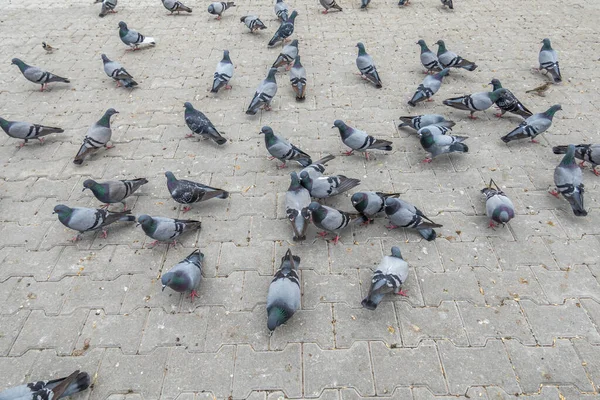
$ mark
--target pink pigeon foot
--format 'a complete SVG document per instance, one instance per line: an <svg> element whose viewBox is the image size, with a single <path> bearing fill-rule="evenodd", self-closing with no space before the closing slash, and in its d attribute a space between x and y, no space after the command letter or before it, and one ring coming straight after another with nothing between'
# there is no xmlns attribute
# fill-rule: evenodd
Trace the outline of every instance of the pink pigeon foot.
<svg viewBox="0 0 600 400"><path fill-rule="evenodd" d="M197 297L198 297L198 295L196 291L194 290L192 290L191 293L191 300L192 304L194 302L194 298Z"/></svg>
<svg viewBox="0 0 600 400"><path fill-rule="evenodd" d="M348 156L352 155L354 151L355 150L350 150L345 152L344 151L343 155Z"/></svg>
<svg viewBox="0 0 600 400"><path fill-rule="evenodd" d="M324 10L323 12L322 10L322 14L327 14L328 12L328 10Z"/></svg>
<svg viewBox="0 0 600 400"><path fill-rule="evenodd" d="M369 160L369 156L368 152L365 151L365 157L368 162Z"/></svg>
<svg viewBox="0 0 600 400"><path fill-rule="evenodd" d="M287 167L286 163L282 163L284 164L278 165L278 169L282 169L287 168Z"/></svg>
<svg viewBox="0 0 600 400"><path fill-rule="evenodd" d="M428 102L433 102L434 100L430 98L429 98L425 101Z"/></svg>
<svg viewBox="0 0 600 400"><path fill-rule="evenodd" d="M534 139L531 139L531 142L537 144L541 143L540 142Z"/></svg>
<svg viewBox="0 0 600 400"><path fill-rule="evenodd" d="M555 190L550 191L552 192L548 192L552 195L557 198L559 198L559 192Z"/></svg>
<svg viewBox="0 0 600 400"><path fill-rule="evenodd" d="M228 84L225 85L227 86L223 87L227 90L231 90L232 88L232 86Z"/></svg>
<svg viewBox="0 0 600 400"><path fill-rule="evenodd" d="M431 163L432 161L432 159L430 158L426 158L420 162L425 163Z"/></svg>
<svg viewBox="0 0 600 400"><path fill-rule="evenodd" d="M104 209L108 209L110 205L111 204L104 204L100 206L99 207L99 208Z"/></svg>
<svg viewBox="0 0 600 400"><path fill-rule="evenodd" d="M497 226L493 220L490 220L488 226L488 228L495 229Z"/></svg>
<svg viewBox="0 0 600 400"><path fill-rule="evenodd" d="M476 118L478 117L476 117L472 114L470 114L468 118L474 120L478 119Z"/></svg>
<svg viewBox="0 0 600 400"><path fill-rule="evenodd" d="M108 149L106 150L111 149L115 147L114 145L110 145L109 147L109 145L105 145L105 148Z"/></svg>
<svg viewBox="0 0 600 400"><path fill-rule="evenodd" d="M395 294L400 295L404 297L409 297L406 293L405 291L401 290L400 290Z"/></svg>
<svg viewBox="0 0 600 400"><path fill-rule="evenodd" d="M593 172L596 176L600 176L600 172L595 169L595 167L593 168Z"/></svg>
<svg viewBox="0 0 600 400"><path fill-rule="evenodd" d="M581 161L579 164L579 165L582 169L585 165L585 161Z"/></svg>
<svg viewBox="0 0 600 400"><path fill-rule="evenodd" d="M182 210L183 213L186 213L192 209L190 206L185 206Z"/></svg>
<svg viewBox="0 0 600 400"><path fill-rule="evenodd" d="M218 15L220 16L217 16L216 20L217 18L217 20L221 20L221 15Z"/></svg>
<svg viewBox="0 0 600 400"><path fill-rule="evenodd" d="M328 233L326 231L322 231L318 233L319 236L323 238L326 236L327 236Z"/></svg>
<svg viewBox="0 0 600 400"><path fill-rule="evenodd" d="M338 241L339 241L340 237L339 235L336 235L333 241L333 244L336 245L337 245Z"/></svg>
<svg viewBox="0 0 600 400"><path fill-rule="evenodd" d="M184 137L187 138L195 137L194 136L194 134L188 134Z"/></svg>
<svg viewBox="0 0 600 400"><path fill-rule="evenodd" d="M21 142L18 146L15 147L20 148L21 148L25 146L25 142Z"/></svg>
<svg viewBox="0 0 600 400"><path fill-rule="evenodd" d="M108 235L107 231L105 230L103 230L100 236L104 239L106 239Z"/></svg>
<svg viewBox="0 0 600 400"><path fill-rule="evenodd" d="M394 229L398 228L398 226L391 224L389 225L387 225L386 228L391 230Z"/></svg>
<svg viewBox="0 0 600 400"><path fill-rule="evenodd" d="M71 239L71 242L75 243L76 242L80 240L81 239L81 235L79 234L75 236Z"/></svg>
<svg viewBox="0 0 600 400"><path fill-rule="evenodd" d="M497 113L494 115L498 118L502 118L503 116L503 114L501 113Z"/></svg>
<svg viewBox="0 0 600 400"><path fill-rule="evenodd" d="M265 111L271 111L272 109L269 105L265 105L264 108Z"/></svg>
<svg viewBox="0 0 600 400"><path fill-rule="evenodd" d="M159 244L159 241L157 240L151 243L146 247L150 248L153 248Z"/></svg>

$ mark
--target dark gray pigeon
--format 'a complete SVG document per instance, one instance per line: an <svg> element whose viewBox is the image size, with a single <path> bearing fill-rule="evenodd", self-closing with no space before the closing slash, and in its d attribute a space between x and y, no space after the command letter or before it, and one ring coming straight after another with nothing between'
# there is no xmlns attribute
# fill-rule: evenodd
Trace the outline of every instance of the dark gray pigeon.
<svg viewBox="0 0 600 400"><path fill-rule="evenodd" d="M215 198L225 199L229 197L229 193L227 191L187 180L178 180L171 171L167 171L165 175L167 179L167 187L173 199L180 204L190 204L204 201ZM184 213L192 209L187 205L183 210Z"/></svg>
<svg viewBox="0 0 600 400"><path fill-rule="evenodd" d="M286 323L300 307L300 300L301 296L300 287L300 280L297 272L301 260L299 256L293 256L289 248L282 259L280 268L276 273L268 289L267 302L267 328L272 332L279 326Z"/></svg>
<svg viewBox="0 0 600 400"><path fill-rule="evenodd" d="M367 191L368 192L358 192L353 194L351 198L352 205L363 217L368 223L373 223L373 218L380 212L384 211L386 199L392 197L398 197L400 193L387 193Z"/></svg>
<svg viewBox="0 0 600 400"><path fill-rule="evenodd" d="M336 234L333 242L335 246L340 238L339 232L351 224L360 220L364 222L364 220L361 215L342 211L320 204L317 202L311 202L308 207L308 211L312 222L319 228L323 230L319 235L324 238L329 233Z"/></svg>
<svg viewBox="0 0 600 400"><path fill-rule="evenodd" d="M0 400L56 400L62 398L67 397L85 390L90 386L91 380L88 373L77 370L67 377L51 380L33 382L6 389L0 392Z"/></svg>
<svg viewBox="0 0 600 400"><path fill-rule="evenodd" d="M506 112L510 112L518 115L524 118L526 118L532 115L532 112L527 109L514 95L510 90L506 89L506 92L498 98L495 102L501 112L495 116L501 118ZM502 88L501 82L497 79L493 79L489 84L493 86L493 90L495 91Z"/></svg>
<svg viewBox="0 0 600 400"><path fill-rule="evenodd" d="M367 80L372 83L378 88L382 88L382 83L372 58L368 53L367 55L364 44L359 42L356 46L358 49L358 55L356 60L356 64L359 70L360 74L362 78Z"/></svg>
<svg viewBox="0 0 600 400"><path fill-rule="evenodd" d="M476 119L474 113L478 111L482 111L486 110L496 103L501 97L507 95L507 89L501 88L490 92L481 92L463 96L447 99L443 101L443 104L460 110L470 111L469 119Z"/></svg>
<svg viewBox="0 0 600 400"><path fill-rule="evenodd" d="M105 113L100 120L90 126L84 138L83 143L75 157L73 162L78 165L82 164L86 156L96 152L99 148L104 147L109 149L115 146L108 145L112 135L112 131L110 125L110 120L111 116L119 112L110 107Z"/></svg>
<svg viewBox="0 0 600 400"><path fill-rule="evenodd" d="M26 79L33 83L40 84L42 92L46 88L48 83L55 82L59 82L70 83L69 79L58 76L34 66L30 66L18 58L14 58L11 60L11 64L16 65Z"/></svg>
<svg viewBox="0 0 600 400"><path fill-rule="evenodd" d="M555 190L550 193L558 198L559 192L569 202L575 216L586 216L587 212L584 207L584 185L582 181L582 171L575 161L575 146L570 144L565 155L558 166L554 170L554 182L558 191Z"/></svg>
<svg viewBox="0 0 600 400"><path fill-rule="evenodd" d="M103 67L106 74L117 82L117 87L122 86L128 88L132 88L138 85L138 84L128 72L124 69L122 65L115 61L111 61L105 54L102 54L101 57L103 61Z"/></svg>
<svg viewBox="0 0 600 400"><path fill-rule="evenodd" d="M82 233L84 232L102 229L102 237L107 238L107 232L105 227L117 221L134 222L135 218L130 211L116 212L112 212L102 209L81 208L77 207L71 208L65 205L60 204L54 207L54 214L57 214L60 222L65 226L80 233L71 240L76 241L80 239Z"/></svg>
<svg viewBox="0 0 600 400"><path fill-rule="evenodd" d="M250 30L251 34L252 33L259 30L267 29L267 28L264 24L259 18L258 16L252 15L249 15L241 17L240 21L244 23Z"/></svg>
<svg viewBox="0 0 600 400"><path fill-rule="evenodd" d="M184 4L177 0L162 0L162 3L165 8L171 12L167 15L172 15L175 11L178 14L182 11L189 13L192 13L192 9L184 5Z"/></svg>
<svg viewBox="0 0 600 400"><path fill-rule="evenodd" d="M491 180L489 185L481 190L486 199L486 213L489 219L490 217L489 227L492 228L496 227L496 224L505 224L515 217L515 211L513 203L503 191L497 186L493 180ZM493 184L496 188L492 187Z"/></svg>
<svg viewBox="0 0 600 400"><path fill-rule="evenodd" d="M145 36L133 29L129 29L126 23L120 20L119 25L119 36L122 41L125 45L130 46L130 50L138 50L140 45L147 44L153 46L157 43L154 38Z"/></svg>
<svg viewBox="0 0 600 400"><path fill-rule="evenodd" d="M309 175L310 178L314 179L323 175L325 168L326 163L334 159L336 157L332 155L328 155L316 161L301 170L300 173L305 172Z"/></svg>
<svg viewBox="0 0 600 400"><path fill-rule="evenodd" d="M196 290L202 278L202 271L204 255L198 248L183 260L174 266L167 272L161 275L162 291L167 287L179 293L187 292L191 292L191 301L194 302L194 297L198 296Z"/></svg>
<svg viewBox="0 0 600 400"><path fill-rule="evenodd" d="M586 161L592 164L592 170L596 176L600 176L600 172L596 170L596 166L600 164L600 144L580 144L575 146L575 158L582 160L579 165L583 168L584 164ZM568 145L561 145L553 147L554 154L565 154L568 150Z"/></svg>
<svg viewBox="0 0 600 400"><path fill-rule="evenodd" d="M101 10L99 14L99 17L103 17L107 15L109 13L116 13L115 9L117 5L117 0L96 0L95 3L102 3L101 8Z"/></svg>
<svg viewBox="0 0 600 400"><path fill-rule="evenodd" d="M17 121L10 121L0 118L0 126L8 136L15 138L25 140L18 147L22 147L31 139L38 139L42 144L44 140L42 137L53 133L61 133L65 131L62 128L52 127Z"/></svg>
<svg viewBox="0 0 600 400"><path fill-rule="evenodd" d="M176 245L176 239L184 233L201 229L201 222L194 220L186 220L174 219L163 217L152 217L148 215L142 215L138 217L138 225L141 225L146 235L156 240L147 247L154 247L160 242L165 242L172 241L172 245Z"/></svg>
<svg viewBox="0 0 600 400"><path fill-rule="evenodd" d="M436 125L451 128L455 125L455 121L446 120L444 116L435 114L424 114L426 115L410 116L404 116L399 119L403 122L397 126L399 128L408 126L414 129L418 130L426 126L431 125Z"/></svg>
<svg viewBox="0 0 600 400"><path fill-rule="evenodd" d="M552 124L553 117L556 112L563 109L559 104L551 106L546 112L535 114L529 117L516 128L505 136L501 138L505 143L519 139L530 138L533 143L540 143L535 140L535 137L549 129Z"/></svg>
<svg viewBox="0 0 600 400"><path fill-rule="evenodd" d="M326 9L322 11L323 15L328 13L330 9L334 9L339 11L343 11L343 9L337 4L335 0L319 0L321 5Z"/></svg>
<svg viewBox="0 0 600 400"><path fill-rule="evenodd" d="M383 257L377 269L373 274L368 295L361 303L364 308L371 310L375 310L383 298L387 293L393 293L406 296L402 288L408 277L409 273L409 266L402 257L399 247L395 246L391 248L391 255Z"/></svg>
<svg viewBox="0 0 600 400"><path fill-rule="evenodd" d="M290 71L290 80L294 91L296 95L296 101L304 101L305 97L307 76L305 68L301 65L300 56L298 55L295 59L292 67Z"/></svg>
<svg viewBox="0 0 600 400"><path fill-rule="evenodd" d="M432 124L434 125L429 125L418 130L416 135L420 138L421 138L424 131L426 130L432 134L433 135L444 135L451 134L452 130L451 128L446 127L442 125Z"/></svg>
<svg viewBox="0 0 600 400"><path fill-rule="evenodd" d="M437 54L438 59L444 68L461 68L465 69L469 71L473 71L477 68L476 64L457 55L457 54L446 49L445 43L443 40L439 40L435 43L439 46Z"/></svg>
<svg viewBox="0 0 600 400"><path fill-rule="evenodd" d="M268 43L269 48L275 45L280 42L286 43L284 42L292 35L294 31L294 27L295 19L298 14L295 9L290 15L290 16L283 21L278 29L272 38Z"/></svg>
<svg viewBox="0 0 600 400"><path fill-rule="evenodd" d="M131 180L123 180L113 181L97 182L91 179L88 179L83 182L83 192L87 189L91 190L94 195L97 199L105 204L102 208L106 208L111 204L118 203L122 203L124 207L123 211L127 210L127 206L125 200L141 187L141 186L149 182L144 177Z"/></svg>
<svg viewBox="0 0 600 400"><path fill-rule="evenodd" d="M278 167L281 168L286 168L286 161L292 160L297 162L304 167L309 166L312 162L310 156L283 138L275 135L272 129L268 126L264 126L258 134L264 134L265 140L265 145L272 158L280 160L283 164Z"/></svg>
<svg viewBox="0 0 600 400"><path fill-rule="evenodd" d="M453 4L453 0L441 0L441 2L444 7L446 6L450 9L454 9Z"/></svg>
<svg viewBox="0 0 600 400"><path fill-rule="evenodd" d="M430 98L440 89L442 83L443 77L449 73L449 69L446 68L441 71L433 75L428 75L422 82L418 87L417 90L413 96L408 102L408 104L414 107L418 103L426 100L430 102Z"/></svg>
<svg viewBox="0 0 600 400"><path fill-rule="evenodd" d="M360 181L359 179L349 178L343 175L329 176L322 176L315 178L311 178L308 172L302 171L300 175L302 185L310 192L311 197L318 198L328 198L345 192L359 185Z"/></svg>
<svg viewBox="0 0 600 400"><path fill-rule="evenodd" d="M267 111L271 110L270 104L272 100L277 92L277 84L275 76L277 69L271 68L266 78L259 85L247 109L246 114L250 115L254 115L262 108Z"/></svg>
<svg viewBox="0 0 600 400"><path fill-rule="evenodd" d="M296 172L290 173L291 179L291 183L286 193L285 200L286 214L291 223L292 228L294 233L293 240L298 241L307 239L305 234L309 223L310 217L307 208L311 201L310 193L307 189L303 187Z"/></svg>
<svg viewBox="0 0 600 400"><path fill-rule="evenodd" d="M431 51L428 47L426 43L422 38L416 44L420 45L421 51L420 56L420 60L422 64L425 68L427 73L436 73L442 71L443 67L440 63L436 54Z"/></svg>
<svg viewBox="0 0 600 400"><path fill-rule="evenodd" d="M551 44L550 39L546 38L542 41L543 45L539 53L539 70L546 70L550 75L555 83L561 82L562 78L559 66L558 57L557 52L552 48Z"/></svg>
<svg viewBox="0 0 600 400"><path fill-rule="evenodd" d="M373 150L392 151L392 142L385 140L377 139L369 135L364 131L349 126L340 120L335 120L333 128L338 128L342 142L347 146L351 148L351 150L346 152L345 155L350 155L355 151L363 152L367 160L369 161L368 150Z"/></svg>
<svg viewBox="0 0 600 400"><path fill-rule="evenodd" d="M274 63L273 62L272 68L278 68L285 65L287 72L291 67L293 62L298 55L299 50L298 49L298 40L294 39L290 44L284 46L281 52Z"/></svg>
<svg viewBox="0 0 600 400"><path fill-rule="evenodd" d="M217 93L220 88L230 89L232 88L229 82L233 75L234 71L234 67L231 61L229 54L229 50L224 50L223 59L217 64L216 71L214 74L214 78L213 85L211 91L213 93Z"/></svg>
<svg viewBox="0 0 600 400"><path fill-rule="evenodd" d="M431 162L433 158L443 154L455 152L460 152L464 153L468 152L468 146L461 142L465 141L469 137L448 135L434 135L428 127L420 129L421 135L420 142L424 150L430 153L430 157L423 160L423 162Z"/></svg>
<svg viewBox="0 0 600 400"><path fill-rule="evenodd" d="M216 129L210 120L200 111L195 109L190 102L184 103L185 111L184 117L187 125L194 134L189 134L185 137L193 137L195 133L205 139L210 139L214 141L219 145L226 144L227 140L221 136L220 132Z"/></svg>
<svg viewBox="0 0 600 400"><path fill-rule="evenodd" d="M361 0L361 6L360 8L362 9L366 9L369 4L371 0Z"/></svg>
<svg viewBox="0 0 600 400"><path fill-rule="evenodd" d="M217 15L217 20L221 19L223 13L228 9L235 6L234 2L214 2L210 4L208 8L208 12L213 15Z"/></svg>
<svg viewBox="0 0 600 400"><path fill-rule="evenodd" d="M387 198L385 202L385 212L390 221L389 229L394 229L399 227L416 229L422 237L429 241L436 239L436 232L431 228L438 228L443 226L432 221L413 205L398 198Z"/></svg>
<svg viewBox="0 0 600 400"><path fill-rule="evenodd" d="M274 11L276 15L280 22L285 22L288 18L288 10L289 12L288 6L282 1L284 0L276 0L275 6L274 7Z"/></svg>

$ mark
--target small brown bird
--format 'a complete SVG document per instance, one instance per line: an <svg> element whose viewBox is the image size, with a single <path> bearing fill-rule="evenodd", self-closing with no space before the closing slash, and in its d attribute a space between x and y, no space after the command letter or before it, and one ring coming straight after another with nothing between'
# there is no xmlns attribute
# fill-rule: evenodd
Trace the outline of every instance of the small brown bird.
<svg viewBox="0 0 600 400"><path fill-rule="evenodd" d="M42 42L42 46L47 53L51 53L55 50L58 50L58 48L53 47L45 42Z"/></svg>
<svg viewBox="0 0 600 400"><path fill-rule="evenodd" d="M553 82L549 81L533 89L526 91L526 93L532 93L532 92L540 96L545 96L546 92L550 87L552 84L553 86Z"/></svg>

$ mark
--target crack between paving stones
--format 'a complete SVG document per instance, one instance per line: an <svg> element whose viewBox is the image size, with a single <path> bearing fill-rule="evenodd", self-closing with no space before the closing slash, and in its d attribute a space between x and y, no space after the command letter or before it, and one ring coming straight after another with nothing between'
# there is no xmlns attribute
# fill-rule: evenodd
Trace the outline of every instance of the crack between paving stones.
<svg viewBox="0 0 600 400"><path fill-rule="evenodd" d="M377 385L374 373L374 366L372 353L371 348L371 342L367 340L367 347L369 355L369 365L371 372L371 376L373 384L374 392L375 396L377 396ZM353 342L352 347L354 344Z"/></svg>
<svg viewBox="0 0 600 400"><path fill-rule="evenodd" d="M439 349L438 342L437 340L433 340L434 346L442 374L443 377L446 390L446 393L450 394L449 385L449 384L444 365L442 356ZM422 345L422 339L418 345L418 346ZM453 342L451 344L454 346Z"/></svg>
<svg viewBox="0 0 600 400"><path fill-rule="evenodd" d="M574 338L570 339L569 340L575 352L579 358L581 362L581 364L586 374L586 376L591 384L593 389L594 389L594 393L598 391L598 387L596 383L595 384L593 378L588 370L588 364L582 356L579 351L577 347L578 346L575 346L573 342ZM589 345L593 345L592 344L588 342Z"/></svg>
<svg viewBox="0 0 600 400"><path fill-rule="evenodd" d="M524 394L523 388L521 386L521 381L517 373L516 368L513 363L512 359L508 350L506 346L505 340L504 338L500 338L503 347L511 366L516 382L519 388L521 394ZM539 389L538 390L539 393L541 390L541 384ZM522 345L523 344L519 342L519 344L521 344ZM486 340L486 344L487 346L487 342ZM537 343L537 338L536 341Z"/></svg>
<svg viewBox="0 0 600 400"><path fill-rule="evenodd" d="M461 322L461 326L465 334L465 336L467 340L468 346L471 347L473 346L470 339L468 332L466 329L466 327L464 319L461 313L461 310L456 301L457 300L453 300L454 305L455 309L456 307L457 313Z"/></svg>

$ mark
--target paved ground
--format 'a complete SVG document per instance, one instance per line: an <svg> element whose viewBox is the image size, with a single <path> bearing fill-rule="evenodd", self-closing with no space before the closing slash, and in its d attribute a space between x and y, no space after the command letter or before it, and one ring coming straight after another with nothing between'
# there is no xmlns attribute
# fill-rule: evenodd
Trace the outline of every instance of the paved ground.
<svg viewBox="0 0 600 400"><path fill-rule="evenodd" d="M99 6L88 1L48 2L4 2L0 25L0 116L64 127L66 131L17 150L15 140L0 136L0 388L83 369L94 375L94 387L79 398L228 398L419 399L588 399L600 397L600 261L599 179L585 169L587 218L574 218L566 201L547 195L559 157L551 153L551 145L598 141L598 26L600 3L580 0L566 2L457 0L454 12L442 9L437 0L414 0L411 6L399 9L393 1L374 0L368 11L359 10L357 1L342 0L343 12L322 16L317 2L288 1L299 13L295 36L310 80L306 102L295 103L287 75L278 74L279 88L272 112L250 117L243 113L256 87L279 52L265 46L277 26L269 0L242 2L219 22L205 12L209 2L192 1L190 16L168 16L159 1L119 1L119 14L98 18ZM316 157L345 150L331 124L337 118L394 142L394 151L367 163L359 156L335 158L328 171L362 179L360 189L398 191L443 226L436 242L426 242L411 232L385 230L383 217L373 225L345 231L337 247L316 237L312 226L305 244L293 243L282 204L290 170L277 170L275 162L267 160L259 127L268 124ZM100 203L81 190L83 180L146 177L151 181L130 202L135 212L174 217L182 215L165 188L164 170L232 191L228 201L213 201L185 215L203 220L202 232L183 238L184 247L145 249L147 240L140 228L111 226L106 240L89 233L76 245L68 241L72 235L51 213L55 204L95 207ZM558 102L564 107L539 145L523 142L506 145L498 139L520 122L514 116L497 121L490 109L474 122L440 104L443 98L480 91L496 76L536 113ZM429 165L419 163L425 155L413 133L395 129L400 114L442 113L458 122L454 132L469 135L470 154L439 158ZM405 104L422 78L416 42L421 37L430 44L443 37L450 49L480 64L476 72L453 71L433 102L411 108ZM301 257L302 308L285 327L268 336L264 299L271 277L288 247ZM360 307L372 269L392 245L399 245L411 268L406 298L388 297L374 313ZM206 256L204 279L195 303L169 290L162 293L157 277L199 245ZM86 130L110 106L122 112L113 120L115 149L100 152L79 167L71 163ZM523 93L546 79L533 71L543 37L550 37L558 50L565 81L543 98ZM515 202L518 215L505 229L489 230L480 189L493 177ZM187 100L205 112L230 140L224 147L184 138L183 103ZM72 79L72 85L54 84L46 94L24 79L10 61L14 56ZM356 41L363 41L377 64L385 87L379 91L355 76ZM127 55L116 33L119 19L159 41L157 47ZM133 93L116 87L102 72L101 52L121 62L141 84ZM236 67L232 91L209 95L212 73L226 47ZM270 28L251 36L238 18L256 12ZM328 203L350 211L349 197L341 196ZM42 39L61 49L51 55L43 54Z"/></svg>

